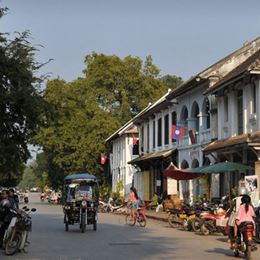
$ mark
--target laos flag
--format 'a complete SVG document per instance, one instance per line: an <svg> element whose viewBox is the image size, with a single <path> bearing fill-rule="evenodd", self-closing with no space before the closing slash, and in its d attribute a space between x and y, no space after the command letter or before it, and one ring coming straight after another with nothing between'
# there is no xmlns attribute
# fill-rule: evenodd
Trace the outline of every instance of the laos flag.
<svg viewBox="0 0 260 260"><path fill-rule="evenodd" d="M176 125L172 125L172 140L182 140L184 136L184 127Z"/></svg>

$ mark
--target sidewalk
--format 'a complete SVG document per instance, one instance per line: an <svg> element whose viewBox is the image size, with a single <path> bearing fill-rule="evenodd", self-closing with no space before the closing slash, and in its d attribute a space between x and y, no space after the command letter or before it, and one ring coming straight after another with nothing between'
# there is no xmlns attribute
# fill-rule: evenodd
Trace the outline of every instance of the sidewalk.
<svg viewBox="0 0 260 260"><path fill-rule="evenodd" d="M157 220L161 221L168 222L168 214L165 212L155 212L155 210L146 210L145 213L147 217L148 218Z"/></svg>
<svg viewBox="0 0 260 260"><path fill-rule="evenodd" d="M161 221L168 222L168 213L164 212L157 212L154 210L145 210L145 213L146 217L152 219ZM122 215L121 214L125 215L127 213L124 211L116 211L118 212L114 212L114 214L118 214Z"/></svg>

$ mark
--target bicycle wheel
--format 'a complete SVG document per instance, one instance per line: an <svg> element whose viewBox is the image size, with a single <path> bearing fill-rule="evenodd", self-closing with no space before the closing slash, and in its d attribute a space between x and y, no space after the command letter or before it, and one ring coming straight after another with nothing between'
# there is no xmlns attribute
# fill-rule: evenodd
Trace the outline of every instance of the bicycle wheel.
<svg viewBox="0 0 260 260"><path fill-rule="evenodd" d="M146 225L146 218L143 213L139 213L139 216L138 220L139 224L141 227L145 227Z"/></svg>
<svg viewBox="0 0 260 260"><path fill-rule="evenodd" d="M136 218L135 218L129 214L127 215L126 216L125 220L126 224L127 224L131 226L134 226L136 222Z"/></svg>

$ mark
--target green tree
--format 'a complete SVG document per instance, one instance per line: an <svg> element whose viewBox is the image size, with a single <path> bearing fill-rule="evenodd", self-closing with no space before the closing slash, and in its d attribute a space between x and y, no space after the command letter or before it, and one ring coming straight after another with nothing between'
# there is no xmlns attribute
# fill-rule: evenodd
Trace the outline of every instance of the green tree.
<svg viewBox="0 0 260 260"><path fill-rule="evenodd" d="M166 76L162 76L160 79L163 83L164 85L168 87L168 88L173 90L174 89L178 86L183 82L181 77L180 77L173 75L164 75Z"/></svg>
<svg viewBox="0 0 260 260"><path fill-rule="evenodd" d="M139 58L128 56L126 58L122 59L114 55L112 56L101 54L92 53L91 55L86 56L85 62L86 68L84 71L88 84L89 89L94 90L96 98L100 106L104 111L108 111L116 116L122 124L129 120L133 116L140 112L143 108L147 106L149 102L153 102L165 93L167 89L163 82L159 80L159 70L152 62L151 56L147 57L144 63Z"/></svg>
<svg viewBox="0 0 260 260"><path fill-rule="evenodd" d="M27 31L17 35L12 39L7 38L9 34L0 33L0 180L4 186L15 185L21 178L24 168L24 164L30 156L30 154L27 146L31 139L37 133L37 127L40 121L39 114L40 116L42 99L39 88L43 80L35 75L41 65L35 61L35 55L36 49L30 44L29 39L30 35ZM6 10L0 9L0 18Z"/></svg>
<svg viewBox="0 0 260 260"><path fill-rule="evenodd" d="M33 163L25 168L23 175L23 177L20 183L19 182L19 187L24 190L26 189L30 189L30 188L38 186L38 180L37 176L36 176L34 171L35 163Z"/></svg>
<svg viewBox="0 0 260 260"><path fill-rule="evenodd" d="M38 143L42 146L49 159L49 179L53 186L60 185L64 176L72 172L79 171L85 171L99 175L99 177L103 182L107 182L107 176L100 174L104 171L100 164L100 153L105 151L105 140L109 136L122 125L147 106L149 102L155 101L165 93L168 87L159 76L159 69L152 63L152 59L149 55L144 62L138 58L129 56L123 59L116 56L109 56L102 54L91 53L93 54L86 56L85 63L86 61L85 77L68 83L61 79L55 79L48 82L44 94L44 98L49 107L47 113L45 113L46 123L39 133L36 139Z"/></svg>

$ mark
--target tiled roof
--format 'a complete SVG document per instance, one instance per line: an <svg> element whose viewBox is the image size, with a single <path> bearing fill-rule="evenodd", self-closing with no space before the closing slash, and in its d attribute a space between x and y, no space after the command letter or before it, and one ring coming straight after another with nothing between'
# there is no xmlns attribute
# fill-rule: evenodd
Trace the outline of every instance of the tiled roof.
<svg viewBox="0 0 260 260"><path fill-rule="evenodd" d="M177 148L173 148L173 149L166 150L152 153L148 153L140 156L128 162L128 164L136 164L140 163L144 161L153 160L161 158L165 158L171 155L176 149Z"/></svg>
<svg viewBox="0 0 260 260"><path fill-rule="evenodd" d="M220 149L246 143L259 143L260 146L260 131L255 131L257 132L254 132L246 134L236 136L221 140L217 140L213 142L206 146L203 150L203 152L207 153L209 152L213 152Z"/></svg>
<svg viewBox="0 0 260 260"><path fill-rule="evenodd" d="M252 71L260 71L260 50L259 50L256 52L242 63L230 72L224 77L214 85L208 89L205 93L213 93L220 89L220 88L224 87L226 83L227 83L231 80L239 76L244 73Z"/></svg>
<svg viewBox="0 0 260 260"><path fill-rule="evenodd" d="M186 92L195 87L204 83L211 77L213 77L219 80L224 77L232 70L232 66L230 66L231 62L235 60L233 67L236 67L242 62L258 50L260 49L260 36L252 41L245 44L240 48L228 55L212 65L197 74L186 81L178 87L171 92L167 98L171 99L180 95Z"/></svg>

